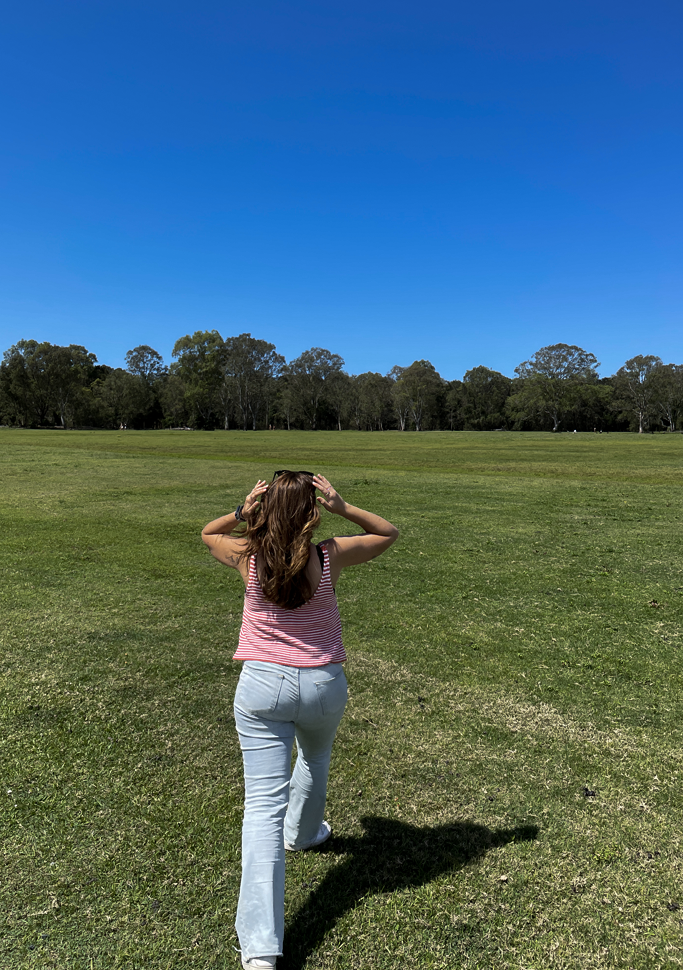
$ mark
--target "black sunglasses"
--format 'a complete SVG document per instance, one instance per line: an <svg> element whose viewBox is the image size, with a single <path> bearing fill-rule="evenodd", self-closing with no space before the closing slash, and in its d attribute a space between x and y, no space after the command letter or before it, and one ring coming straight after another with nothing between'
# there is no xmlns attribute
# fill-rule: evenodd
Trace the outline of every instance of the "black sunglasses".
<svg viewBox="0 0 683 970"><path fill-rule="evenodd" d="M275 481L277 477L283 474L301 474L308 475L312 477L315 476L313 472L302 470L303 471L292 472L283 468L282 470L275 471L272 481Z"/></svg>

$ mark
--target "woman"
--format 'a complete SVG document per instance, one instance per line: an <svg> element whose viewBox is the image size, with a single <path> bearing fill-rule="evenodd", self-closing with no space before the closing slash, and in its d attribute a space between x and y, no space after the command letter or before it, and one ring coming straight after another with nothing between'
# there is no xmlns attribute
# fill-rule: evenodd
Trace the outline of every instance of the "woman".
<svg viewBox="0 0 683 970"><path fill-rule="evenodd" d="M242 839L242 877L236 923L244 968L273 968L281 952L284 933L284 898L285 850L296 851L315 847L331 836L331 828L323 818L332 743L348 697L342 662L346 659L334 589L342 569L371 560L389 548L398 537L398 529L379 516L347 504L324 477L307 472L277 471L270 486L260 479L237 511L208 523L201 536L216 559L240 572L246 587L244 611L236 659L244 662L235 697L235 718L244 761L245 805ZM364 529L363 535L336 537L314 546L311 538L320 520L320 506ZM240 537L231 535L239 521L246 521L246 530ZM290 779L292 746L297 739L297 760Z"/></svg>

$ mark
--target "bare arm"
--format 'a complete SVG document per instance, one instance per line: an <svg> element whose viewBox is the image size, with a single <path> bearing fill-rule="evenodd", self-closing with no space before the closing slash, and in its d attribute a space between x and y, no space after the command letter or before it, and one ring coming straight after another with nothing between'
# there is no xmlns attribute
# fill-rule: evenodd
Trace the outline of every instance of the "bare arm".
<svg viewBox="0 0 683 970"><path fill-rule="evenodd" d="M323 494L316 499L326 510L344 518L365 530L361 535L334 538L326 544L330 555L330 567L332 584L336 585L341 569L366 562L378 556L389 548L398 538L398 529L391 523L380 516L346 503L324 476L316 475L313 480L316 486Z"/></svg>
<svg viewBox="0 0 683 970"><path fill-rule="evenodd" d="M241 557L241 553L244 549L244 540L239 537L232 538L231 534L239 522L233 511L208 523L201 532L202 539L216 559L228 566L238 569L246 580L248 566ZM247 497L242 508L242 515L246 518L257 508L258 500L268 487L265 481L259 480Z"/></svg>

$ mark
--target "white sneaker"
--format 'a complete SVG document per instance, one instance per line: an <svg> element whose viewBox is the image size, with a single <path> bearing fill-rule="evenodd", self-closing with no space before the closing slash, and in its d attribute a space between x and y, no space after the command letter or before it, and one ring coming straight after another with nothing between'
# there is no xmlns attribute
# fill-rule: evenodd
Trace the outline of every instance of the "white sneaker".
<svg viewBox="0 0 683 970"><path fill-rule="evenodd" d="M266 956L268 957L252 958L246 959L242 956L242 967L246 970L273 970L276 965L276 961L277 957L273 956Z"/></svg>
<svg viewBox="0 0 683 970"><path fill-rule="evenodd" d="M301 846L295 846L285 840L284 844L286 851L303 851L317 846L323 843L329 839L332 833L331 827L327 821L323 821L316 837L312 841L305 845Z"/></svg>

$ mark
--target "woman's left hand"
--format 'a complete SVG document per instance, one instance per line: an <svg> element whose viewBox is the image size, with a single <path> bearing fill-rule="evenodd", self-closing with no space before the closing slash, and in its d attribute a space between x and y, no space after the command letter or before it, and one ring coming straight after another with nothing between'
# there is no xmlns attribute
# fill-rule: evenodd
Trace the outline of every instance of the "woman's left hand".
<svg viewBox="0 0 683 970"><path fill-rule="evenodd" d="M258 507L260 498L268 490L268 485L265 481L259 480L246 498L242 510L242 516L248 517L255 512Z"/></svg>
<svg viewBox="0 0 683 970"><path fill-rule="evenodd" d="M339 494L325 477L317 473L313 478L313 482L316 488L324 494L317 497L317 502L321 504L327 511L337 514L342 514L346 504Z"/></svg>

